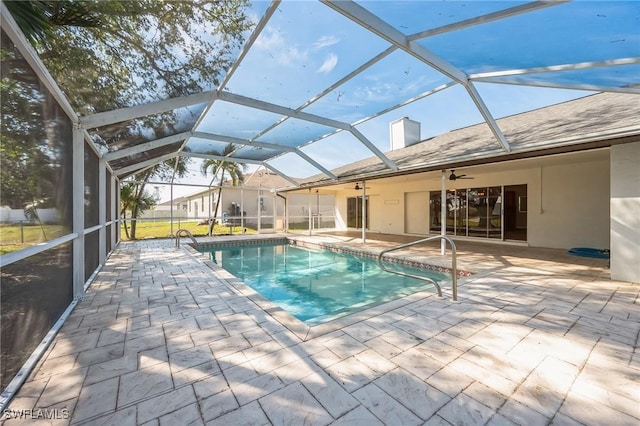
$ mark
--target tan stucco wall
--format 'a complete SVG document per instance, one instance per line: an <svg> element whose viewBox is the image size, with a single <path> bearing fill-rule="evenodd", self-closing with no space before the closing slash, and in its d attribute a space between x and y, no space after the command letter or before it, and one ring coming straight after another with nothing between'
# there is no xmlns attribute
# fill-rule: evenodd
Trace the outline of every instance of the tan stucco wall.
<svg viewBox="0 0 640 426"><path fill-rule="evenodd" d="M616 146L611 148L611 221L610 225L611 245L611 279L640 283L640 142L636 143Z"/></svg>
<svg viewBox="0 0 640 426"><path fill-rule="evenodd" d="M591 161L574 160L571 155L560 156L552 160L512 162L510 166L501 165L495 168L501 171L492 172L489 166L482 169L465 168L464 173L475 178L471 180L446 181L446 190L479 187L526 184L528 191L528 207L527 224L529 245L537 247L564 248L583 246L602 248L609 248L609 158L606 152ZM367 194L370 198L370 232L405 234L405 193L423 191L441 191L441 176L439 172L419 174L420 180L413 176L367 182ZM362 196L362 191L341 190L336 193L337 213L346 225L347 197ZM425 210L424 214L428 217L429 212Z"/></svg>

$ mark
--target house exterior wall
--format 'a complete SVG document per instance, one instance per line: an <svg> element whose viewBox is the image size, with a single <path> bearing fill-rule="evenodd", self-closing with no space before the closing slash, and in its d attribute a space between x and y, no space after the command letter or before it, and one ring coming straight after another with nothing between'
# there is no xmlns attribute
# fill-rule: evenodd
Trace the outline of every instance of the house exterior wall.
<svg viewBox="0 0 640 426"><path fill-rule="evenodd" d="M572 161L572 157L567 155L549 162L519 161L506 168L503 164L497 172L487 172L486 166L482 173L476 173L473 168L466 168L464 172L475 179L450 181L447 175L446 190L471 188L526 184L528 201L527 216L527 241L530 246L567 249L572 247L583 246L598 248L609 248L609 156L603 154L593 161ZM399 177L381 180L371 180L366 183L370 206L370 226L368 231L395 234L407 234L405 228L405 217L423 214L429 224L429 211L419 212L405 212L405 194L419 192L429 196L429 191L441 191L441 174L432 172L406 177ZM347 197L362 196L362 191L342 189L335 194L339 229L346 229L347 207ZM428 228L421 234L428 235Z"/></svg>
<svg viewBox="0 0 640 426"><path fill-rule="evenodd" d="M541 183L537 185L537 206L530 203L529 227L531 231L529 241L531 246L555 248L587 247L600 248L609 248L609 165L606 161L590 162L543 167Z"/></svg>
<svg viewBox="0 0 640 426"><path fill-rule="evenodd" d="M610 203L611 271L611 279L640 283L640 142L616 146L611 147L611 192Z"/></svg>

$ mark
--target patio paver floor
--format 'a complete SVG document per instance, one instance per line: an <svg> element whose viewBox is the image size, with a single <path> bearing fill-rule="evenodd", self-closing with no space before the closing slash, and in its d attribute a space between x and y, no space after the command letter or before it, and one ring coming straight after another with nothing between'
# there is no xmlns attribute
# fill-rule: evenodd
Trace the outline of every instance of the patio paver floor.
<svg viewBox="0 0 640 426"><path fill-rule="evenodd" d="M176 425L188 424L431 425L460 424L539 425L640 425L640 354L638 350L640 285L609 280L604 264L577 259L572 263L552 252L495 246L479 251L473 244L460 247L462 265L484 265L475 276L462 280L458 302L426 292L405 298L406 303L321 332L309 333L306 339L247 298L185 248L176 249L168 239L121 244L110 258L11 404L8 410L68 409L69 418L49 419L50 424ZM24 419L3 420L5 424L35 423ZM418 257L430 254L424 249L413 254ZM386 243L371 241L373 249Z"/></svg>

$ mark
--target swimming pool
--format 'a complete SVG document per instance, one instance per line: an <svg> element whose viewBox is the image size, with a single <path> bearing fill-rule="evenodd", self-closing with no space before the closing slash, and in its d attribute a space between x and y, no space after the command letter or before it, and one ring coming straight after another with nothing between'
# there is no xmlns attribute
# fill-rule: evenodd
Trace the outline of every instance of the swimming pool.
<svg viewBox="0 0 640 426"><path fill-rule="evenodd" d="M315 250L279 243L212 248L200 249L210 255L211 260L241 280L263 296L308 325L315 325L426 289L433 289L433 285L424 281L387 272L381 270L375 260L351 255L322 250ZM446 275L438 272L390 263L389 267L420 275L426 275L440 283L451 279Z"/></svg>

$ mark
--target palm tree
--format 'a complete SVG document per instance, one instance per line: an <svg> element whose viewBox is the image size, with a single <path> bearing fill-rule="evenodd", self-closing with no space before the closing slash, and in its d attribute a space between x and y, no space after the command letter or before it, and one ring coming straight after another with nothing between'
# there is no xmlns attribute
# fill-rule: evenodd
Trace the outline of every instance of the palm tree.
<svg viewBox="0 0 640 426"><path fill-rule="evenodd" d="M213 159L206 159L201 166L201 172L206 177L209 170L212 176L218 179L219 186L214 213L216 216L219 206L221 197L222 187L225 178L225 174L231 177L232 185L236 186L244 181L244 173L247 167L246 164L240 163L234 161ZM213 151L211 154L223 157L228 157L234 152L236 148L234 144L228 144L221 154ZM208 236L212 235L213 228L216 221L214 219L210 221Z"/></svg>
<svg viewBox="0 0 640 426"><path fill-rule="evenodd" d="M131 236L130 236L126 220L123 220L125 232L128 239L135 239L135 218L146 210L155 205L156 201L154 197L146 192L141 184L136 182L127 182L122 185L120 193L120 199L121 215L123 219L126 219L126 211L128 210L132 212L132 217L134 220L131 226Z"/></svg>

